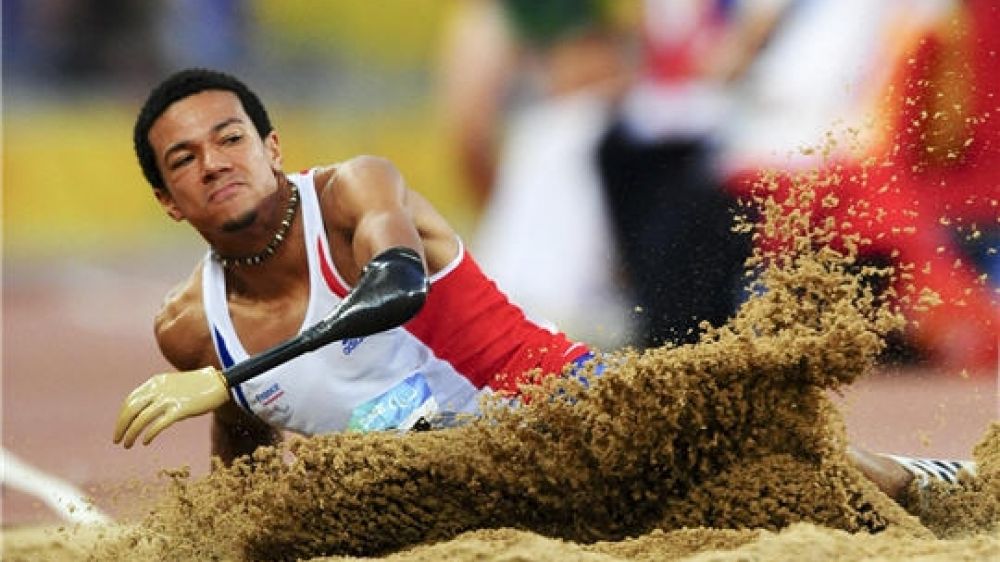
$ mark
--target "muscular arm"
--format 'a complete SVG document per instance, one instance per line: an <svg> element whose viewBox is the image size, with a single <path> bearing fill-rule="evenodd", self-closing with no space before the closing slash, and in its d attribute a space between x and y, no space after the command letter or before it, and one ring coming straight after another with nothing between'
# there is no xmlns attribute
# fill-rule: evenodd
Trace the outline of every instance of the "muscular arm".
<svg viewBox="0 0 1000 562"><path fill-rule="evenodd" d="M410 199L416 196L406 186L398 170L388 161L379 157L362 156L320 173L317 178L320 187L320 198L334 251L339 247L350 248L350 259L338 261L337 266L353 283L363 267L376 255L393 247L405 247L416 251L427 266L427 257L423 237L418 228L414 204Z"/></svg>
<svg viewBox="0 0 1000 562"><path fill-rule="evenodd" d="M168 295L154 322L154 330L157 342L165 359L179 371L193 370L210 365L219 368L201 303L201 280L199 267L189 280L178 287ZM214 411L210 434L212 455L218 456L228 467L236 457L251 454L258 446L275 444L281 440L280 433L242 410L231 401Z"/></svg>

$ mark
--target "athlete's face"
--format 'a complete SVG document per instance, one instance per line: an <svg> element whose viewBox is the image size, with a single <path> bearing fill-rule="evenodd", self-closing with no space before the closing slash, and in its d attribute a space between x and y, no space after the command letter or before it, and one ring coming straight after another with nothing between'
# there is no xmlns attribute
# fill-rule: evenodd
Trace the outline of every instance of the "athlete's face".
<svg viewBox="0 0 1000 562"><path fill-rule="evenodd" d="M170 105L154 123L148 135L166 188L155 190L158 200L169 215L176 220L186 220L209 237L216 232L232 232L248 226L256 220L257 210L262 201L278 189L277 176L281 170L281 155L277 137L273 131L262 140L235 93L219 90L208 90L184 98Z"/></svg>

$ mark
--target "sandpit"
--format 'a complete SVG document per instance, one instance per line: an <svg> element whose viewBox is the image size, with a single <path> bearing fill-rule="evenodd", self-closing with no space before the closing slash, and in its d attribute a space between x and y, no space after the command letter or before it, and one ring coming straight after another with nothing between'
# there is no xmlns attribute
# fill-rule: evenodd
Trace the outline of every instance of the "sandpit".
<svg viewBox="0 0 1000 562"><path fill-rule="evenodd" d="M527 405L514 409L487 404L482 418L452 429L419 433L341 434L293 440L195 480L183 469L168 471L169 491L154 499L148 517L111 528L67 529L20 542L8 532L4 560L341 560L359 557L399 560L797 560L986 560L1000 553L1000 422L989 426L974 453L980 470L957 486L912 487L900 505L881 492L847 461L843 420L827 394L871 373L890 333L903 327L891 291L876 290L877 280L897 272L855 264L860 240L830 224L814 225L806 209L834 183L811 180L778 199L774 188L758 202L763 214L761 232L779 241L756 255L748 270L759 273L750 298L724 327L706 328L699 344L639 351L623 350L601 354L602 374L589 373L587 384L558 377L540 378Z"/></svg>

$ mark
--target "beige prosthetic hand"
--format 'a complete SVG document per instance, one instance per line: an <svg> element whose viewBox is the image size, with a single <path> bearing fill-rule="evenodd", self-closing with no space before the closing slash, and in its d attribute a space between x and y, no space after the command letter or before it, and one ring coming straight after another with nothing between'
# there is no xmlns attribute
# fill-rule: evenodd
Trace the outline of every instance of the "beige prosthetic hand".
<svg viewBox="0 0 1000 562"><path fill-rule="evenodd" d="M143 444L147 445L162 431L177 421L207 413L225 404L230 399L228 382L220 371L212 367L207 367L197 370L159 374L152 377L132 392L125 400L119 414L114 435L114 443L119 444L124 438L124 447L130 449L139 436L145 431Z"/></svg>
<svg viewBox="0 0 1000 562"><path fill-rule="evenodd" d="M223 372L210 367L197 370L156 375L132 392L125 401L118 418L114 438L116 444L124 440L124 446L129 449L145 430L144 444L148 444L162 431L177 421L209 412L229 401L229 389L303 354L335 341L351 337L363 337L402 325L416 315L423 305L431 286L420 255L412 248L393 247L380 253L367 264L356 286L327 317L290 339L228 368Z"/></svg>

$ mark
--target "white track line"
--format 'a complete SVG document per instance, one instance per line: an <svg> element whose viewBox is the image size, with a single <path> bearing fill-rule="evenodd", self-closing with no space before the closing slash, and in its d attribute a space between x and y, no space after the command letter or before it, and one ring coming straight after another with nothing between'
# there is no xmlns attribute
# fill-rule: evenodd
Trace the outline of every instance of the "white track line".
<svg viewBox="0 0 1000 562"><path fill-rule="evenodd" d="M66 520L74 523L87 524L104 524L111 523L112 519L103 513L85 499L85 495L71 484L31 466L0 446L0 480L3 486L9 486L31 495L43 501Z"/></svg>

